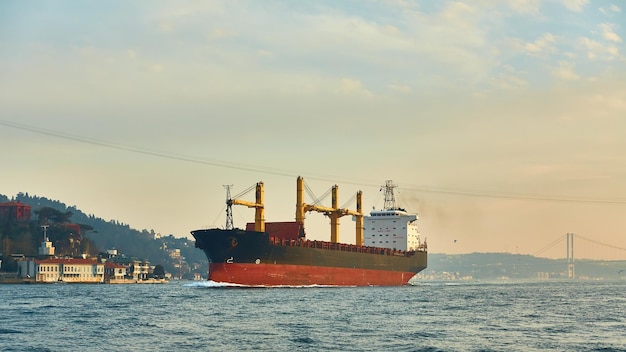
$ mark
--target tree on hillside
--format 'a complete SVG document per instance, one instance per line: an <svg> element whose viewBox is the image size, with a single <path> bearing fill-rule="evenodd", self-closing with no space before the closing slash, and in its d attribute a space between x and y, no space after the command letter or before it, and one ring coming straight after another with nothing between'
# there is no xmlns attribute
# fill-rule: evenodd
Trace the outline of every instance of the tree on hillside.
<svg viewBox="0 0 626 352"><path fill-rule="evenodd" d="M54 223L69 223L73 212L68 211L66 212L62 212L50 207L43 207L34 211L34 213L38 215L39 223L42 224L46 224L51 222Z"/></svg>
<svg viewBox="0 0 626 352"><path fill-rule="evenodd" d="M99 231L94 230L94 227L86 224L78 224L80 227L81 233L86 234L84 233L91 232L97 233Z"/></svg>
<svg viewBox="0 0 626 352"><path fill-rule="evenodd" d="M80 253L82 253L86 254L91 257L95 257L98 255L99 251L98 247L93 243L93 241L88 238L83 238L80 242Z"/></svg>

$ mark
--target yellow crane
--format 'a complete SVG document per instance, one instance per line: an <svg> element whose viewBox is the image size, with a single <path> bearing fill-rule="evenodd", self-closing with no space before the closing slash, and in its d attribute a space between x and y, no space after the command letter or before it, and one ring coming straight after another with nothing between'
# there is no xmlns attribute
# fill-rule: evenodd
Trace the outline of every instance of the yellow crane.
<svg viewBox="0 0 626 352"><path fill-rule="evenodd" d="M296 216L296 222L298 222L304 227L305 212L314 211L322 213L331 219L331 242L335 243L339 243L339 218L346 215L351 215L355 217L356 222L355 237L356 235L355 243L360 246L363 245L363 224L362 201L362 191L357 192L356 202L358 210L354 211L347 209L338 207L338 185L332 186L332 207L327 207L309 204L304 203L304 180L300 175L297 179L297 193Z"/></svg>
<svg viewBox="0 0 626 352"><path fill-rule="evenodd" d="M235 198L234 199L230 197L230 192L229 187L227 193L227 198L226 202L227 206L227 218L226 229L232 229L232 205L242 205L251 208L255 208L255 231L261 232L265 232L265 223L264 200L264 186L263 182L257 182L256 187L255 202L251 202ZM243 194L247 193L247 190L242 193Z"/></svg>

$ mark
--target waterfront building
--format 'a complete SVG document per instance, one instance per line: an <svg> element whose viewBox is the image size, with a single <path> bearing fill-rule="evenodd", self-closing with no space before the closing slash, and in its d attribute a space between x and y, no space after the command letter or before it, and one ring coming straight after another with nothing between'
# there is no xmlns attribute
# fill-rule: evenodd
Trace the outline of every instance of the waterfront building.
<svg viewBox="0 0 626 352"><path fill-rule="evenodd" d="M127 274L126 266L117 263L111 262L104 262L105 277L105 281L111 281L111 280L115 281L124 280Z"/></svg>
<svg viewBox="0 0 626 352"><path fill-rule="evenodd" d="M149 279L150 269L150 265L149 261L145 260L140 260L135 258L121 257L118 256L110 259L111 262L122 265L126 267L126 279L129 279L137 281Z"/></svg>
<svg viewBox="0 0 626 352"><path fill-rule="evenodd" d="M104 282L104 264L91 259L69 258L50 258L48 259L25 259L18 262L18 276L21 278L29 278L38 283L53 283L57 282L74 283L100 283Z"/></svg>

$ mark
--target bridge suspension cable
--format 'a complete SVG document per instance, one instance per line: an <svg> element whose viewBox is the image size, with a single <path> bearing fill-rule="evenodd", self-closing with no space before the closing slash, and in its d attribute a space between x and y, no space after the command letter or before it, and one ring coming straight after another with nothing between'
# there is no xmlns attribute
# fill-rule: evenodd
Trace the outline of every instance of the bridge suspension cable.
<svg viewBox="0 0 626 352"><path fill-rule="evenodd" d="M579 235L576 235L576 237L595 244L600 246L617 250L621 251L626 252L626 248L621 247L605 243L595 240Z"/></svg>
<svg viewBox="0 0 626 352"><path fill-rule="evenodd" d="M565 236L563 235L561 236L560 236L556 239L544 247L532 254L533 256L537 256L545 252L558 244L565 239Z"/></svg>

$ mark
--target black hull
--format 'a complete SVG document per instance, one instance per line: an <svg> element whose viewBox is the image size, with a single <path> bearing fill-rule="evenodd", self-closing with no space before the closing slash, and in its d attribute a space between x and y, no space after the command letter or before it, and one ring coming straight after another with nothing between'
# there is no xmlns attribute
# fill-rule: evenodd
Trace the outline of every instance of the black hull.
<svg viewBox="0 0 626 352"><path fill-rule="evenodd" d="M367 247L316 241L292 240L283 240L271 238L268 233L251 231L237 230L208 229L191 231L196 240L196 246L204 251L212 267L217 268L219 264L254 264L279 268L298 266L305 268L353 269L350 275L359 274L358 270L365 272L377 271L377 275L385 276L385 272L390 273L402 273L411 276L427 268L427 253L423 251L412 252L394 251L387 249Z"/></svg>

